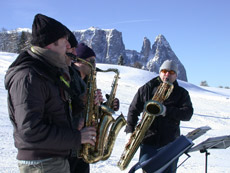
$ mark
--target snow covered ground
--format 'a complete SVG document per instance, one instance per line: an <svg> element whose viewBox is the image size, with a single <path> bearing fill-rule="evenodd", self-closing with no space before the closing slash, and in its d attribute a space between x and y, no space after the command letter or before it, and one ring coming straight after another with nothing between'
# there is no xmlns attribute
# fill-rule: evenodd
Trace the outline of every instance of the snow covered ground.
<svg viewBox="0 0 230 173"><path fill-rule="evenodd" d="M190 94L194 108L194 114L190 122L181 122L181 133L184 135L193 130L202 126L208 126L212 128L205 134L193 141L196 145L211 137L216 137L230 135L230 89L226 89L207 87L201 87L185 82L179 80L179 84L188 90ZM7 101L7 93L4 87L4 76L8 67L17 55L12 53L0 52L0 130L0 173L18 173L17 162L16 157L17 151L14 145L12 134L13 128L8 118ZM98 67L102 69L113 68L118 68L120 72L120 78L118 83L117 96L120 100L120 109L117 114L123 113L126 117L129 105L131 102L138 88L155 76L158 75L151 72L124 66L111 65L105 64L97 64ZM116 165L124 149L125 143L125 137L124 128L122 128L117 138L111 157L106 161L101 161L95 164L91 164L91 173L115 173L120 172L127 173L130 168L138 161L139 150L137 151L128 168L124 171L120 171ZM226 149L213 149L207 150L211 153L208 157L208 173L230 173L230 163L228 159L230 154L230 148ZM177 173L198 173L205 172L205 154L198 151L190 153L191 157L180 167L178 169ZM97 78L97 82L98 88L102 88L103 94L110 92L114 74L112 71L107 73L98 73ZM184 154L180 158L179 162L182 162L186 158ZM137 173L142 171L138 170Z"/></svg>

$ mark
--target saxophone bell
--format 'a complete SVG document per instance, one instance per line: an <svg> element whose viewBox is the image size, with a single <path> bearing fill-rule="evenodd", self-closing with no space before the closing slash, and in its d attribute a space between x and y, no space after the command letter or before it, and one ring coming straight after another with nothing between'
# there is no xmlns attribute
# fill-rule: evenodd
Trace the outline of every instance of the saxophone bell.
<svg viewBox="0 0 230 173"><path fill-rule="evenodd" d="M153 100L149 100L148 103L147 101L144 107L145 107L145 112L152 115L157 116L162 114L163 112L163 107L161 103L157 101Z"/></svg>

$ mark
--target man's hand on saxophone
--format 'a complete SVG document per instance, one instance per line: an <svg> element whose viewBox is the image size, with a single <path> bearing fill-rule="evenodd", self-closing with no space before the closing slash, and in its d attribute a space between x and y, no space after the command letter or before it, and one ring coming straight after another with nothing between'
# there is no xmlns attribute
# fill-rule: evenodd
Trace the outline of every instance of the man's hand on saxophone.
<svg viewBox="0 0 230 173"><path fill-rule="evenodd" d="M113 109L114 111L118 111L120 106L120 103L118 98L115 98L113 101Z"/></svg>
<svg viewBox="0 0 230 173"><path fill-rule="evenodd" d="M104 103L105 99L103 97L101 90L102 89L97 89L96 91L94 103L96 104L94 105L100 106L102 104L106 104ZM118 98L114 98L112 103L112 107L114 111L118 111L119 110L119 106L120 106L119 100ZM106 94L106 98L108 101L109 95L109 94Z"/></svg>
<svg viewBox="0 0 230 173"><path fill-rule="evenodd" d="M88 143L94 146L96 141L96 129L93 127L86 127L80 130L81 136L81 144L85 144Z"/></svg>
<svg viewBox="0 0 230 173"><path fill-rule="evenodd" d="M118 98L114 98L112 102L112 108L114 111L118 111L120 106L120 102ZM108 94L105 95L107 100L109 100L110 95Z"/></svg>
<svg viewBox="0 0 230 173"><path fill-rule="evenodd" d="M77 129L80 131L84 126L84 118L79 118L79 123L78 121Z"/></svg>
<svg viewBox="0 0 230 173"><path fill-rule="evenodd" d="M94 104L98 106L100 106L104 101L103 95L102 94L101 89L97 89L95 93L95 97Z"/></svg>

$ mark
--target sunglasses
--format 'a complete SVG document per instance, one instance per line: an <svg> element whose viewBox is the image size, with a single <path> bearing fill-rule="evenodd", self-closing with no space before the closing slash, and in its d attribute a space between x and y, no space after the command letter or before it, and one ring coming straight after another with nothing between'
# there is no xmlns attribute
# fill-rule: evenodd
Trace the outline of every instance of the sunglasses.
<svg viewBox="0 0 230 173"><path fill-rule="evenodd" d="M87 61L93 65L94 63L95 65L95 59L91 59L89 60L85 60Z"/></svg>
<svg viewBox="0 0 230 173"><path fill-rule="evenodd" d="M82 61L83 64L88 65L90 65L87 63L89 63L93 66L95 66L96 61L94 60L96 59L92 59L88 60L79 60Z"/></svg>
<svg viewBox="0 0 230 173"><path fill-rule="evenodd" d="M172 70L168 70L164 69L160 71L165 74L166 74L168 71L170 75L174 75L175 73L176 72Z"/></svg>

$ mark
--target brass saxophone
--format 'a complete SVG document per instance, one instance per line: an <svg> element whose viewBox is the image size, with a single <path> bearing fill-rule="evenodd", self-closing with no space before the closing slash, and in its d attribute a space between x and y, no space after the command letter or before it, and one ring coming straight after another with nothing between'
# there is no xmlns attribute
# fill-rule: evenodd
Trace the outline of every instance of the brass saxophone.
<svg viewBox="0 0 230 173"><path fill-rule="evenodd" d="M120 169L123 170L127 168L129 164L139 147L143 139L146 132L149 128L154 120L156 116L161 115L162 111L163 111L162 102L167 99L170 95L174 87L172 83L166 82L162 82L158 87L152 99L146 102L144 108L145 110L142 116L141 120L136 127L129 140L125 147L125 148L117 164Z"/></svg>
<svg viewBox="0 0 230 173"><path fill-rule="evenodd" d="M89 163L93 163L97 162L101 160L105 160L109 158L112 152L115 141L118 134L120 130L126 123L126 121L123 115L118 116L115 121L113 117L114 113L112 103L115 97L119 76L119 72L117 69L99 70L102 72L108 72L112 71L116 73L112 86L111 93L106 105L96 106L94 103L95 93L97 89L96 84L96 69L88 62L79 58L79 60L83 61L88 64L91 68L91 73L88 77L87 86L87 100L85 112L84 117L85 115L85 127L95 127L97 131L96 142L94 147L90 144L82 144L81 156L85 162Z"/></svg>

